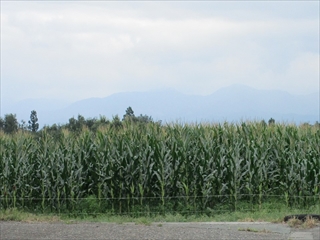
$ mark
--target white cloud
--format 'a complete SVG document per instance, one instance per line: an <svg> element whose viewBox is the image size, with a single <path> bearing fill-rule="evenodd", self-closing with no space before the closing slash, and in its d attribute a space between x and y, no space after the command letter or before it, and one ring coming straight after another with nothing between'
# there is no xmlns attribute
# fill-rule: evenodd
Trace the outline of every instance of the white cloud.
<svg viewBox="0 0 320 240"><path fill-rule="evenodd" d="M41 2L3 2L2 6L1 19L2 30L1 35L2 81L6 81L7 89L20 88L24 90L16 98L40 97L57 95L74 100L89 97L102 97L119 91L144 90L160 87L173 87L181 91L196 94L208 94L224 86L239 82L260 88L280 88L293 92L309 92L317 85L319 77L319 16L287 16L285 12L291 9L278 10L276 18L272 10L265 11L254 4L253 14L249 14L248 10L240 4L229 13L227 8L213 8L213 3L142 3L117 3L53 2L47 3ZM302 89L300 85L305 81L309 82ZM4 95L8 97L12 93L8 90ZM204 6L193 10L192 6Z"/></svg>
<svg viewBox="0 0 320 240"><path fill-rule="evenodd" d="M320 90L319 82L319 71L320 73L319 65L320 67L319 61L320 55L315 53L305 52L307 53L302 53L297 57L291 61L289 67L285 73L286 85L292 92L299 93L306 93L315 92ZM314 81L317 79L318 81Z"/></svg>

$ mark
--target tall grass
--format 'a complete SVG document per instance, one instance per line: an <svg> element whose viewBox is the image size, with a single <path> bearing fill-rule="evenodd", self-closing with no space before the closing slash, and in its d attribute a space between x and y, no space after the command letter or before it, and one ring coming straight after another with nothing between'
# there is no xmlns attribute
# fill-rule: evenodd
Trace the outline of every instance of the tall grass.
<svg viewBox="0 0 320 240"><path fill-rule="evenodd" d="M15 207L39 211L62 212L112 212L117 214L147 212L164 212L168 211L193 212L213 211L216 209L237 210L245 203L249 204L253 211L269 201L282 202L289 206L304 207L320 204L320 128L280 124L268 126L256 122L236 124L206 124L183 125L175 124L163 126L156 124L137 125L126 121L121 128L106 127L94 133L86 129L76 136L64 130L57 141L45 131L39 139L28 133L18 133L10 136L0 133L0 209Z"/></svg>

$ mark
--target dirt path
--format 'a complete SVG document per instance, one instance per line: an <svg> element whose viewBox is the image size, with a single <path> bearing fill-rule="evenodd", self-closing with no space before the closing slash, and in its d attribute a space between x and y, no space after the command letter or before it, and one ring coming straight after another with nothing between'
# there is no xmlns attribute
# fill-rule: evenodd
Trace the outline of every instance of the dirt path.
<svg viewBox="0 0 320 240"><path fill-rule="evenodd" d="M283 224L261 223L154 223L149 226L143 225L137 225L133 223L120 224L110 223L78 223L74 224L56 223L32 223L10 222L0 222L0 240L22 239L20 240L32 239L36 240L43 239L55 240L56 239L70 240L77 239L95 240L110 239L197 239L226 239L231 240L236 239L269 240L273 239L280 240L287 240L288 238L297 239L301 236L303 237L299 239L309 239L311 240L320 239L320 227L314 228L306 231L300 230L294 230ZM251 231L244 231L245 229Z"/></svg>

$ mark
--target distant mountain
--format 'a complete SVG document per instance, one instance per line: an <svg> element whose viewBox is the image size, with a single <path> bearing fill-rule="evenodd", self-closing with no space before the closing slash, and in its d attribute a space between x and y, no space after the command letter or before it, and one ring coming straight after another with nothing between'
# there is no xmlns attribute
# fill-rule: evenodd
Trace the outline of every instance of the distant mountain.
<svg viewBox="0 0 320 240"><path fill-rule="evenodd" d="M221 89L207 96L188 95L172 90L164 90L144 92L129 92L119 93L103 98L95 98L85 99L68 105L66 102L59 102L55 100L28 100L20 102L1 112L2 117L5 113L16 113L19 119L29 120L31 110L35 109L37 111L40 125L58 123L62 124L67 123L69 118L76 117L80 114L87 118L99 117L99 115L103 115L110 119L117 114L121 119L127 107L131 106L136 115L145 114L163 122L207 122L230 121L236 122L248 120L263 120L268 121L271 117L278 121L299 123L304 122L314 123L315 121L319 121L320 116L319 109L319 92L307 95L293 95L284 91L272 90L260 90L242 85L234 85Z"/></svg>

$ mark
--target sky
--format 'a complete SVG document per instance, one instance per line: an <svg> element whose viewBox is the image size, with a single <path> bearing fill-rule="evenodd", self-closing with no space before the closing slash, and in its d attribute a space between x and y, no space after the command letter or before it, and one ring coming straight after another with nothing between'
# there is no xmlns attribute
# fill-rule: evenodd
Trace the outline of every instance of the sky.
<svg viewBox="0 0 320 240"><path fill-rule="evenodd" d="M279 89L294 94L307 94L319 91L319 1L173 1L123 1L119 2L109 1L88 2L84 1L5 1L1 0L1 105L32 98L57 99L72 101L94 97L105 97L118 92L137 91L146 91L160 89L173 89L186 94L207 95L232 84L243 84L259 89Z"/></svg>

